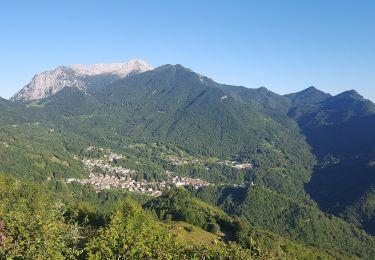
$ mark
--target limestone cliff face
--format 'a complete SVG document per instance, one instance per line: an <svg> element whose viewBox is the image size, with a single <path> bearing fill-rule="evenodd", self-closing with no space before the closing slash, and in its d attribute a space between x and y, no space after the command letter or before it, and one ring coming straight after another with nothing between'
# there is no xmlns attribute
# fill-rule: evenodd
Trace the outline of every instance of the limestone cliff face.
<svg viewBox="0 0 375 260"><path fill-rule="evenodd" d="M11 98L11 101L25 102L35 100L43 99L60 91L66 87L70 87L75 88L83 92L87 91L95 78L95 77L109 75L112 77L106 77L105 80L102 80L101 84L108 84L115 80L126 76L132 73L138 73L150 70L153 68L145 62L138 60L131 60L131 61L124 63L101 64L85 65L77 64L66 67L64 66L56 68L58 69L43 72L34 76L32 80L23 88Z"/></svg>

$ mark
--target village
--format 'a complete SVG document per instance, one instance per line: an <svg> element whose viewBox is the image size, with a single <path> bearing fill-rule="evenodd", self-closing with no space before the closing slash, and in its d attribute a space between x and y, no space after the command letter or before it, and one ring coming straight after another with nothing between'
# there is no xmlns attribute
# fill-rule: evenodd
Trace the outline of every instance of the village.
<svg viewBox="0 0 375 260"><path fill-rule="evenodd" d="M249 169L253 168L253 164L248 162L240 162L235 160L231 161L229 160L225 160L223 161L218 161L217 163L221 165L225 165L233 168L237 170ZM178 166L180 165L193 164L197 164L202 163L200 160L196 159L190 159L192 160L184 159L180 159L170 156L168 157L167 158L167 162L168 161L174 165Z"/></svg>
<svg viewBox="0 0 375 260"><path fill-rule="evenodd" d="M238 170L247 169L253 168L253 164L249 163L242 163L237 161L233 161L225 160L226 161L222 161L218 162L219 164L229 166L233 168Z"/></svg>
<svg viewBox="0 0 375 260"><path fill-rule="evenodd" d="M157 197L161 195L163 190L169 189L173 187L178 187L191 186L196 189L210 185L207 181L174 175L172 172L166 171L167 178L165 181L153 182L149 182L145 180L139 181L134 180L133 177L136 172L137 171L117 166L113 166L109 163L120 159L124 156L123 155L110 152L104 155L105 160L97 159L91 159L85 158L81 160L85 168L89 175L87 179L70 178L65 180L68 183L76 182L83 185L88 184L93 185L97 191L112 189L123 189L132 192L137 192ZM94 149L93 147L89 147L86 151L90 151ZM105 151L101 147L99 151Z"/></svg>
<svg viewBox="0 0 375 260"><path fill-rule="evenodd" d="M192 160L184 159L179 159L175 157L171 156L169 156L165 159L168 161L173 165L179 166L180 165L192 164L201 163L198 159L190 159Z"/></svg>

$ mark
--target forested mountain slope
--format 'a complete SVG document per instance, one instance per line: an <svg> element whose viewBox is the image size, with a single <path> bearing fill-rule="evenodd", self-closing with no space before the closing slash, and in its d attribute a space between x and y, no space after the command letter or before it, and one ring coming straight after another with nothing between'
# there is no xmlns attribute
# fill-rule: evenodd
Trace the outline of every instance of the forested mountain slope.
<svg viewBox="0 0 375 260"><path fill-rule="evenodd" d="M83 176L84 172L83 167L80 161L74 159L74 154L78 154L87 144L84 138L70 133L62 132L54 127L52 122L44 122L39 115L35 113L25 106L12 103L4 100L0 100L0 157L1 161L0 166L0 172L5 172L25 180L34 180L43 181L49 178L62 178Z"/></svg>
<svg viewBox="0 0 375 260"><path fill-rule="evenodd" d="M196 192L197 197L211 204L217 205L230 214L244 217L252 226L261 228L306 244L324 250L332 250L348 256L370 259L375 253L374 249L371 245L375 243L375 238L367 234L352 224L349 224L338 218L321 212L315 207L302 204L297 201L260 186L255 185L242 188L236 187L209 187L201 189Z"/></svg>
<svg viewBox="0 0 375 260"><path fill-rule="evenodd" d="M375 146L374 130L375 126L375 105L370 101L365 99L354 91L348 91L335 96L330 96L315 89L309 89L309 95L304 95L306 91L287 96L292 99L293 106L290 110L290 115L296 119L313 151L319 161L314 170L311 181L306 186L307 190L323 210L338 215L344 215L354 223L373 233L375 229L373 222L375 205L370 198L375 184L375 170L373 166Z"/></svg>
<svg viewBox="0 0 375 260"><path fill-rule="evenodd" d="M301 92L282 96L263 88L255 89L219 84L180 65L165 65L142 73L132 73L118 80L90 77L91 88L82 89L66 86L45 98L19 104L0 99L0 171L23 180L40 182L53 191L54 196L66 204L68 219L81 225L86 217L94 226L79 228L98 235L98 239L87 242L84 254L105 255L100 246L102 239L112 238L112 231L129 227L122 219L127 213L113 210L115 206L108 202L122 199L127 193L119 189L98 192L91 186L67 182L67 178L87 178L88 172L82 165L83 160L97 160L90 153L106 158L99 151L121 154L121 159L112 160L110 167L124 167L138 171L135 179L151 181L166 180L173 174L208 181L208 187L186 192L172 190L155 199L145 196L138 197L145 209L155 215L149 223L162 226L169 220L188 222L196 228L202 228L237 244L221 244L212 255L226 249L258 257L334 258L360 258L371 259L374 254L375 239L360 229L374 233L375 214L374 191L375 139L372 134L375 127L375 105L352 90L333 97L312 87ZM197 252L185 249L178 252L185 256ZM119 250L106 243L107 253ZM357 226L325 213L320 209L349 221ZM90 151L89 147L97 147L98 151ZM206 248L198 248L201 254ZM267 251L260 254L259 248ZM136 210L142 215L144 210ZM125 245L128 241L118 241Z"/></svg>
<svg viewBox="0 0 375 260"><path fill-rule="evenodd" d="M97 143L120 147L132 142L150 143L157 142L174 146L194 155L214 156L224 159L251 160L255 167L251 173L253 179L267 186L301 200L308 200L302 185L310 179L309 169L314 165L314 160L303 137L299 132L297 124L282 111L270 112L271 106L284 107L289 103L287 99L263 89L250 91L246 96L231 95L237 91L229 91L229 86L223 86L180 65L165 65L153 70L129 76L99 90L87 94L68 88L48 98L29 105L32 111L39 113L62 128L81 135ZM243 93L248 89L239 87Z"/></svg>

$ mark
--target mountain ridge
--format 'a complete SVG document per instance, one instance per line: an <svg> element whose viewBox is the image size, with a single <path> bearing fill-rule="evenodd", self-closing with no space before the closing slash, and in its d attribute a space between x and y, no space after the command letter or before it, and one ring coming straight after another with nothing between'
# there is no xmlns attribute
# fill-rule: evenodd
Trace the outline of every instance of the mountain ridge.
<svg viewBox="0 0 375 260"><path fill-rule="evenodd" d="M123 159L114 160L113 164L140 170L138 178L150 181L164 177L170 172L191 178L200 178L224 189L222 194L217 190L207 190L209 202L217 196L218 205L224 210L239 217L244 216L250 224L300 242L315 246L321 250L336 245L335 249L345 254L347 245L351 248L348 254L366 257L372 254L374 239L360 230L373 231L371 226L375 219L375 213L372 209L375 158L371 153L375 146L371 131L375 124L374 104L352 90L333 96L311 87L300 92L282 96L263 87L256 89L220 84L179 64L173 65L168 64L140 73L132 73L122 78L113 77L103 78L103 74L89 75L85 91L64 85L61 90L42 99L20 104L0 99L1 119L6 123L3 127L3 136L0 156L7 161L7 170L24 178L24 168L31 169L30 176L39 180L56 178L68 185L62 178L77 177L84 173L77 158L88 155L87 147L102 147L124 155ZM244 169L234 169L233 162L251 165ZM319 209L349 221L359 228L324 213ZM61 71L71 72L71 68L59 67ZM19 144L17 152L13 150L17 140ZM215 222L210 221L210 227L215 227ZM93 157L102 156L93 151ZM342 238L339 243L335 236Z"/></svg>
<svg viewBox="0 0 375 260"><path fill-rule="evenodd" d="M152 69L151 65L139 60L131 60L125 63L100 64L86 65L78 64L67 66L60 66L53 70L45 71L35 75L29 83L9 99L12 101L19 102L25 102L43 99L59 92L65 87L70 87L75 88L82 92L86 92L91 88L101 87L130 74L142 72ZM101 82L98 85L97 82Z"/></svg>
<svg viewBox="0 0 375 260"><path fill-rule="evenodd" d="M140 73L155 69L159 71L170 69L178 70L183 69L187 71L195 73L194 71L180 64L167 64L154 68L146 62L141 60L134 59L123 63L100 63L88 65L80 64L75 64L67 66L60 66L55 69L44 71L35 75L31 82L14 94L9 100L16 102L25 102L42 99L58 92L67 86L76 88L83 92L87 91L91 84L90 80L93 76L92 82L99 80L94 76L103 75L107 76L111 75L114 77L99 83L102 85L106 85L133 73ZM237 86L218 83L203 75L197 74L202 82L215 85L226 91L230 91L234 96L247 90L251 90L258 93L257 95L277 95L279 99L286 98L281 102L285 103L288 100L295 104L295 102L314 104L324 101L327 97L336 97L336 98L348 96L355 97L358 99L364 98L355 89L348 90L333 96L320 90L313 86L311 86L301 91L282 95L277 94L264 87L254 88L250 88L242 86ZM43 81L39 77L45 76L45 84L49 85L53 84L52 79L47 76L52 74L52 77L60 77L56 89L50 88L50 86L46 86L47 89L37 89L36 93L30 95L33 90L33 81ZM246 97L239 95L242 99ZM83 79L77 78L81 76Z"/></svg>

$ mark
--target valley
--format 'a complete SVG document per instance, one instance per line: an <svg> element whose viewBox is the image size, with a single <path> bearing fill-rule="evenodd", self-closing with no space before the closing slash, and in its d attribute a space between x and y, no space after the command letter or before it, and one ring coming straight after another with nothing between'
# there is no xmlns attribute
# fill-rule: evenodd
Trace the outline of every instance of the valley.
<svg viewBox="0 0 375 260"><path fill-rule="evenodd" d="M266 1L122 1L118 0L100 1L50 1L32 0L28 1L0 1L0 211L0 260L317 260L375 260L375 254L375 1L323 1L270 0Z"/></svg>
<svg viewBox="0 0 375 260"><path fill-rule="evenodd" d="M142 245L150 247L154 258L179 255L185 259L207 251L210 256L227 253L236 254L235 259L267 258L338 259L371 259L375 254L373 190L375 186L373 165L375 144L373 136L375 105L352 90L333 96L311 87L300 92L283 96L262 88L256 89L220 84L181 65L164 65L154 69L143 67L145 62L131 61L137 70L122 77L96 69L92 73L82 69L86 76L65 69L38 74L12 101L0 100L0 171L2 198L6 206L0 206L0 219L5 227L12 222L12 214L23 214L15 225L27 225L21 221L32 210L39 211L44 220L60 227L66 233L57 236L71 246L60 250L64 256L75 254L84 259L93 253L105 256L119 245L129 245L130 240L120 240L113 245L107 243L125 229ZM1 232L6 239L20 239L14 229ZM81 238L69 242L68 234L74 230ZM28 193L20 194L17 185L23 185ZM78 84L59 88L63 84L77 80ZM24 204L24 198L36 198L31 204ZM61 211L53 211L53 205L59 205ZM44 211L43 204L49 205L51 211ZM13 254L12 248L6 248L8 255ZM197 233L207 238L199 241ZM72 253L72 248L79 248L80 252ZM47 75L49 80L36 80ZM156 250L162 244L165 250ZM42 89L41 96L35 96ZM116 64L115 68L125 68Z"/></svg>
<svg viewBox="0 0 375 260"><path fill-rule="evenodd" d="M94 186L96 190L113 189L123 189L130 192L137 192L150 195L154 197L160 196L164 190L168 190L174 187L179 187L190 186L196 189L210 185L207 181L174 175L172 172L166 171L164 174L160 173L160 176L165 176L165 180L159 181L154 180L152 181L147 181L134 170L129 169L118 166L114 166L108 163L115 162L117 164L121 164L122 154L118 154L114 153L107 149L106 152L103 156L106 160L98 159L93 159L83 158L82 162L89 176L89 179L84 179L70 178L66 179L66 183L76 182L82 184L82 185L89 184ZM88 147L85 152L89 153L100 154L100 152L105 152L104 148ZM173 160L173 164L185 164L189 162L187 161ZM196 162L197 160L192 161Z"/></svg>

